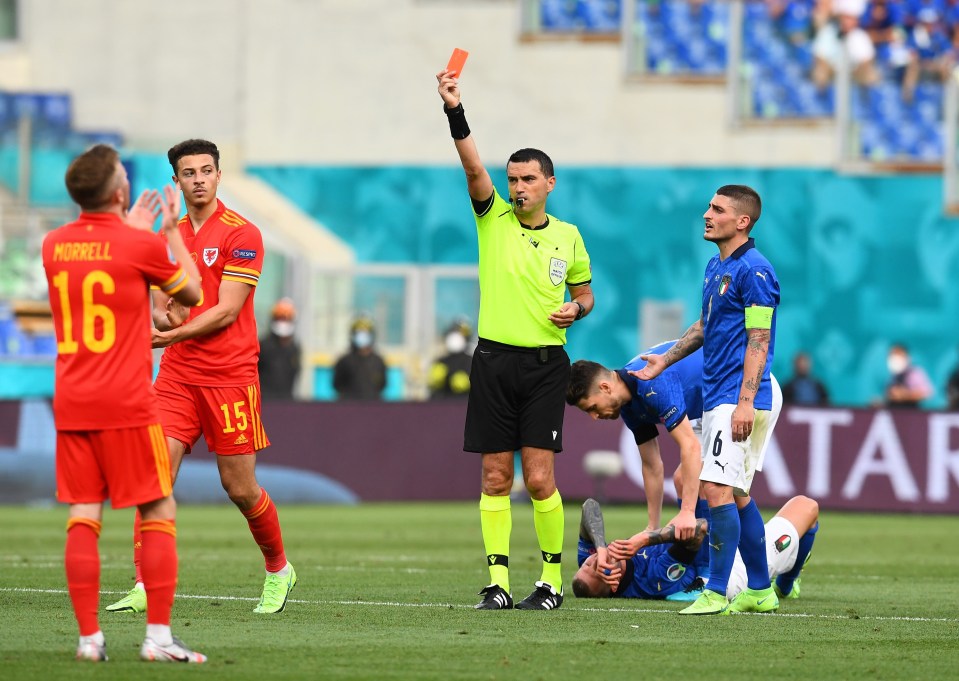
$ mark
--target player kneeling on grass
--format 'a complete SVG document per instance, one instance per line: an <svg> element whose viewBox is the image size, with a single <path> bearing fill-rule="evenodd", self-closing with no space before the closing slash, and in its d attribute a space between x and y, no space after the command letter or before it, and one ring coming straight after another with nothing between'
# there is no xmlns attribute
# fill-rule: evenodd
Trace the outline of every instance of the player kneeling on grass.
<svg viewBox="0 0 959 681"><path fill-rule="evenodd" d="M665 599L670 595L703 588L702 574L708 571L708 522L698 518L694 537L677 542L672 524L658 530L646 530L627 539L617 540L606 546L603 516L599 505L593 498L584 502L581 520L578 559L580 567L572 581L573 592L577 597L594 598L622 598ZM794 599L800 596L799 575L810 554L818 528L818 502L804 496L797 496L790 499L765 526L769 574L779 598ZM737 552L725 595L730 600L747 586L746 568Z"/></svg>

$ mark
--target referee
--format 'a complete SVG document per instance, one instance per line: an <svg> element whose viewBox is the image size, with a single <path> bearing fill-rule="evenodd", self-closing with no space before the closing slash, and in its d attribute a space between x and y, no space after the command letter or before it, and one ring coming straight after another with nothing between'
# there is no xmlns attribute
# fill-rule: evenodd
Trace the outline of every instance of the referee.
<svg viewBox="0 0 959 681"><path fill-rule="evenodd" d="M523 475L534 509L534 523L543 560L542 576L529 596L515 605L518 609L549 610L560 607L563 601L561 562L564 526L562 500L554 481L554 453L562 450L562 430L570 362L564 349L566 329L592 311L593 303L589 258L577 227L546 214L545 203L555 184L551 159L537 149L520 149L507 162L509 201L499 196L481 160L466 121L455 72L443 71L436 75L453 139L466 175L478 234L480 291L479 340L472 361L464 450L482 454L481 526L492 584L482 589L478 609L512 609L508 570L511 517L509 492L512 486L514 451L521 448ZM569 288L571 301L565 302L565 287Z"/></svg>

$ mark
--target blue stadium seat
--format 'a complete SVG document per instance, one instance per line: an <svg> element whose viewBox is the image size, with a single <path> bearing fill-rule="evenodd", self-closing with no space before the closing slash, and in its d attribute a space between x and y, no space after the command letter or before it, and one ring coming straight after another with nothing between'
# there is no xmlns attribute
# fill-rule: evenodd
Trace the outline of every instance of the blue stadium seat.
<svg viewBox="0 0 959 681"><path fill-rule="evenodd" d="M621 11L621 4L619 0L580 0L578 14L585 30L592 32L616 32L620 31Z"/></svg>
<svg viewBox="0 0 959 681"><path fill-rule="evenodd" d="M55 335L51 334L34 335L31 340L31 351L34 356L41 357L55 357L57 354L57 343Z"/></svg>

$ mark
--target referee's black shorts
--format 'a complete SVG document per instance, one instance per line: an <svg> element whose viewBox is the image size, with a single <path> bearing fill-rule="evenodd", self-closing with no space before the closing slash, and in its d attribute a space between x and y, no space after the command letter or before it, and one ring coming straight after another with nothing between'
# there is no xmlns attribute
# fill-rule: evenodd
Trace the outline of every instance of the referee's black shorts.
<svg viewBox="0 0 959 681"><path fill-rule="evenodd" d="M562 345L531 348L511 346L480 338L472 359L469 398L465 429L464 451L490 453L516 450L525 446L557 451L562 451L562 430L566 404L565 397L570 371L569 359Z"/></svg>

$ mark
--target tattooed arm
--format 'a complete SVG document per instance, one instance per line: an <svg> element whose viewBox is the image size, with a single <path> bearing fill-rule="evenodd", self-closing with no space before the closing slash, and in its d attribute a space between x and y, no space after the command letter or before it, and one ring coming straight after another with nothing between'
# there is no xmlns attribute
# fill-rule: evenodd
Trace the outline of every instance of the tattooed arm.
<svg viewBox="0 0 959 681"><path fill-rule="evenodd" d="M769 329L757 328L749 328L747 332L747 345L743 368L743 379L740 391L738 403L732 415L731 424L733 442L745 441L751 434L755 415L754 399L760 387L767 360L771 333Z"/></svg>
<svg viewBox="0 0 959 681"><path fill-rule="evenodd" d="M647 360L647 365L639 371L629 371L630 374L642 380L650 380L656 377L665 369L681 359L693 353L703 345L703 328L701 318L691 325L686 331L667 352L661 355L641 355L640 359Z"/></svg>
<svg viewBox="0 0 959 681"><path fill-rule="evenodd" d="M675 529L672 525L668 525L660 530L645 530L628 539L616 540L609 545L608 550L610 557L616 560L628 560L645 547L676 542ZM708 522L701 518L696 520L695 532L691 539L679 542L692 551L697 551L706 535L708 527Z"/></svg>
<svg viewBox="0 0 959 681"><path fill-rule="evenodd" d="M597 559L595 566L596 570L606 582L615 588L618 584L621 576L621 569L618 564L609 560L606 542L603 516L599 503L592 499L588 499L583 503L579 534L581 538L588 540L595 546Z"/></svg>

